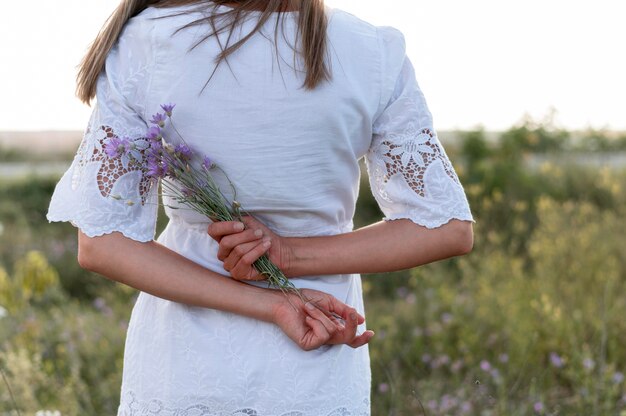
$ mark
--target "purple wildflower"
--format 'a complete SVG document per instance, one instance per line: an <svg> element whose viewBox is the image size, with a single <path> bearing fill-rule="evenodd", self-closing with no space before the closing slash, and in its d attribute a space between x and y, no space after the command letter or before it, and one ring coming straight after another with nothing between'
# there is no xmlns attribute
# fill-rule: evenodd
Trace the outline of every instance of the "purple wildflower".
<svg viewBox="0 0 626 416"><path fill-rule="evenodd" d="M564 364L562 359L557 353L553 352L551 352L550 355L550 361L553 366L557 368L562 368Z"/></svg>
<svg viewBox="0 0 626 416"><path fill-rule="evenodd" d="M149 128L147 136L150 139L154 141L159 140L162 138L162 134L161 130L159 126L153 126Z"/></svg>
<svg viewBox="0 0 626 416"><path fill-rule="evenodd" d="M165 126L165 122L167 118L165 114L161 113L154 114L151 120L151 123L157 125L162 128Z"/></svg>
<svg viewBox="0 0 626 416"><path fill-rule="evenodd" d="M386 383L380 383L378 387L379 392L385 394L383 393L387 393L389 389L389 385Z"/></svg>
<svg viewBox="0 0 626 416"><path fill-rule="evenodd" d="M534 411L538 413L542 413L544 409L544 406L542 402L540 401L538 402L536 402L533 407Z"/></svg>
<svg viewBox="0 0 626 416"><path fill-rule="evenodd" d="M161 105L161 107L167 116L170 117L172 116L172 112L176 104L175 104L169 103L171 104L165 104Z"/></svg>
<svg viewBox="0 0 626 416"><path fill-rule="evenodd" d="M191 159L193 155L193 153L189 146L183 143L184 144L179 144L175 147L174 151L177 156L182 160L186 161Z"/></svg>
<svg viewBox="0 0 626 416"><path fill-rule="evenodd" d="M148 158L147 170L146 174L150 177L157 179L162 178L166 176L166 172L163 166L158 159L153 157Z"/></svg>
<svg viewBox="0 0 626 416"><path fill-rule="evenodd" d="M508 354L504 353L503 353L499 355L499 361L503 363L507 363L509 361L509 357Z"/></svg>
<svg viewBox="0 0 626 416"><path fill-rule="evenodd" d="M202 166L205 170L209 170L213 167L213 163L211 159L207 156L204 156L202 164Z"/></svg>
<svg viewBox="0 0 626 416"><path fill-rule="evenodd" d="M151 143L150 141L150 146L148 149L148 156L151 157L157 158L161 158L163 147L162 143L159 141L152 141Z"/></svg>
<svg viewBox="0 0 626 416"><path fill-rule="evenodd" d="M616 384L621 384L624 380L624 374L621 372L617 372L613 374L612 381Z"/></svg>
<svg viewBox="0 0 626 416"><path fill-rule="evenodd" d="M589 370L593 370L595 367L595 363L593 359L589 358L585 358L583 361L583 365L585 369Z"/></svg>
<svg viewBox="0 0 626 416"><path fill-rule="evenodd" d="M488 372L492 369L491 364L486 360L482 360L480 363L480 367L483 371Z"/></svg>
<svg viewBox="0 0 626 416"><path fill-rule="evenodd" d="M116 158L126 154L129 146L129 137L119 137L115 136L110 138L105 142L104 147L105 152L109 158Z"/></svg>

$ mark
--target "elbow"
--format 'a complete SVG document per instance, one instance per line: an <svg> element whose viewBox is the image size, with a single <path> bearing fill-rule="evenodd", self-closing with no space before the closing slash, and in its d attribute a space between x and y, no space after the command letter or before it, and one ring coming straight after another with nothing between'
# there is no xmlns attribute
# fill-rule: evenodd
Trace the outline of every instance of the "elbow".
<svg viewBox="0 0 626 416"><path fill-rule="evenodd" d="M466 221L456 220L454 227L454 243L455 255L458 256L469 254L473 249L474 242L473 223L470 221Z"/></svg>

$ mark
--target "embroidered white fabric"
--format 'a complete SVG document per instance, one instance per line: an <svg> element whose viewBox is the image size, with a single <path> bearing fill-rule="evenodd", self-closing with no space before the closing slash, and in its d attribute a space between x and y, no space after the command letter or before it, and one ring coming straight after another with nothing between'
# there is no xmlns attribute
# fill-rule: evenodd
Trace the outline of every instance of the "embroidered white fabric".
<svg viewBox="0 0 626 416"><path fill-rule="evenodd" d="M298 14L286 13L284 31L275 48L273 20L217 69L207 88L200 94L212 70L219 45L214 39L193 47L205 30L195 26L171 36L174 31L210 10L168 16L199 5L163 9L150 7L130 20L107 59L105 70L98 81L96 106L74 161L57 185L47 214L50 221L70 221L91 237L117 231L136 241L153 240L157 213L157 186L119 160L108 158L102 144L109 137L141 138L147 128L146 120L164 103L177 103L174 116L178 132L195 151L207 155L226 172L237 190L237 199L246 210L279 234L294 236L332 235L351 231L360 180L359 159L365 156L373 191L386 219L407 218L432 229L454 218L473 221L462 186L433 128L432 120L406 55L403 35L393 28L372 26L343 11L328 8L331 80L310 92L303 88L303 72L280 66L292 61ZM221 311L183 305L140 292L129 322L124 358L119 416L369 416L371 374L368 347L328 346L304 353L274 325ZM228 275L217 258L218 244L206 234L208 219L164 197L169 224L156 241L213 272ZM292 280L297 287L326 291L364 314L360 275L309 276ZM255 26L252 18L233 34L232 42ZM225 178L214 177L223 190L230 189ZM227 32L219 39L225 44Z"/></svg>
<svg viewBox="0 0 626 416"><path fill-rule="evenodd" d="M104 150L105 141L115 137L142 138L146 135L147 125L143 118L143 93L140 87L148 74L150 67L146 62L145 55L142 59L136 55L141 52L130 46L138 41L131 31L111 52L106 62L106 69L99 77L97 87L97 100L83 138L71 165L59 182L52 197L47 217L51 221L70 221L88 236L93 237L117 231L132 239L144 242L154 240L158 207L157 184L147 178L136 168L126 166L117 158L109 158ZM128 97L134 97L130 103Z"/></svg>
<svg viewBox="0 0 626 416"><path fill-rule="evenodd" d="M423 94L419 88L411 62L405 58L392 95L387 107L374 123L372 143L367 155L366 160L372 192L385 216L385 220L405 218L428 228L436 228L453 219L465 220L474 222L464 190L452 165L433 128L432 116L428 108Z"/></svg>

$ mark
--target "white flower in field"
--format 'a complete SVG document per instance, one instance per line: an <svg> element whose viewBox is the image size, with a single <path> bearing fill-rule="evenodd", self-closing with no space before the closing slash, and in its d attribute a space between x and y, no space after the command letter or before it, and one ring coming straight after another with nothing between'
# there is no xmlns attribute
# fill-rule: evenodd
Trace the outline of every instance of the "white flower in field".
<svg viewBox="0 0 626 416"><path fill-rule="evenodd" d="M3 307L0 304L0 319L1 319L7 316L8 314L7 310Z"/></svg>
<svg viewBox="0 0 626 416"><path fill-rule="evenodd" d="M61 416L61 412L56 410L52 411L48 410L40 410L35 413L35 416Z"/></svg>

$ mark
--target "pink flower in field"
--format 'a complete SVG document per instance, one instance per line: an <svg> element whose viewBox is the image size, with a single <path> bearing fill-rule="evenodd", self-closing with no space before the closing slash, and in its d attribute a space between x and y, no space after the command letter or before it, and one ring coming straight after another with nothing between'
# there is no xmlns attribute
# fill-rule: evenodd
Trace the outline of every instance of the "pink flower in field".
<svg viewBox="0 0 626 416"><path fill-rule="evenodd" d="M483 371L488 372L490 371L492 367L490 363L486 360L482 360L480 363L480 367Z"/></svg>
<svg viewBox="0 0 626 416"><path fill-rule="evenodd" d="M557 353L553 352L551 352L550 355L550 361L553 366L557 368L562 368L564 364L562 359L561 358Z"/></svg>
<svg viewBox="0 0 626 416"><path fill-rule="evenodd" d="M583 361L583 366L585 369L590 371L594 369L595 367L595 363L593 359L589 358L585 358Z"/></svg>
<svg viewBox="0 0 626 416"><path fill-rule="evenodd" d="M378 387L378 391L383 394L388 392L389 388L389 385L386 383L380 383Z"/></svg>
<svg viewBox="0 0 626 416"><path fill-rule="evenodd" d="M543 413L544 409L544 407L543 403L539 401L540 402L536 402L533 406L534 411L537 413Z"/></svg>
<svg viewBox="0 0 626 416"><path fill-rule="evenodd" d="M504 353L503 353L499 355L499 361L502 363L507 363L509 361L509 357L508 354Z"/></svg>

